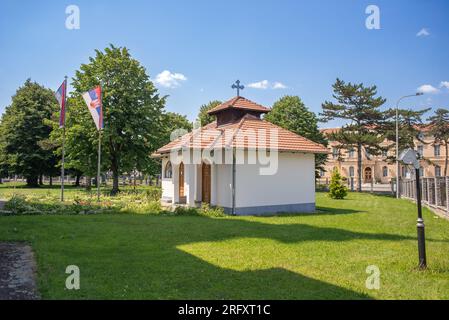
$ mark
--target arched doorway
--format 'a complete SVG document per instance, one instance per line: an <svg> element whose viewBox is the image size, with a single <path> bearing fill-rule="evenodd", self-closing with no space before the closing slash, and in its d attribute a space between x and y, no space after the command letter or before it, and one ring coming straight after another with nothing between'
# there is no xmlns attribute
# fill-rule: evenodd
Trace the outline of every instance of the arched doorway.
<svg viewBox="0 0 449 320"><path fill-rule="evenodd" d="M211 199L211 165L206 163L202 163L202 202L205 203L210 203Z"/></svg>
<svg viewBox="0 0 449 320"><path fill-rule="evenodd" d="M364 180L368 182L370 182L372 179L372 169L370 167L366 167L368 168L365 168L364 173Z"/></svg>
<svg viewBox="0 0 449 320"><path fill-rule="evenodd" d="M179 166L179 197L181 198L185 196L184 193L184 165L182 161Z"/></svg>

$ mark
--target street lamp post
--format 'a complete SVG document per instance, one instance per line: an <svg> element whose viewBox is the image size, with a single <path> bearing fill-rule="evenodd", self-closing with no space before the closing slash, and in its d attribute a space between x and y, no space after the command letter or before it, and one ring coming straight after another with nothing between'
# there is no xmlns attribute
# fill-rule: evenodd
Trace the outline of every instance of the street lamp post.
<svg viewBox="0 0 449 320"><path fill-rule="evenodd" d="M412 95L407 95L402 97L397 101L396 106L396 198L399 199L400 197L400 186L399 182L400 178L399 179L400 175L399 154L399 105L400 101L406 98L418 96L420 96L424 94L421 92L419 92Z"/></svg>
<svg viewBox="0 0 449 320"><path fill-rule="evenodd" d="M425 239L425 228L424 221L422 217L421 191L420 176L420 170L419 158L416 151L410 148L403 151L399 158L404 164L413 166L415 170L416 186L416 199L418 215L417 224L418 247L419 259L419 268L423 270L427 268L426 258Z"/></svg>

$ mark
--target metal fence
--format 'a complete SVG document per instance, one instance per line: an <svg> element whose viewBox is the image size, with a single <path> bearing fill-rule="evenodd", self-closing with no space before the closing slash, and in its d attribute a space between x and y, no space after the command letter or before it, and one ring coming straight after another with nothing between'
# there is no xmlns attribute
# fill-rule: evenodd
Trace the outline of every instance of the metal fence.
<svg viewBox="0 0 449 320"><path fill-rule="evenodd" d="M424 178L420 178L421 188L421 192L422 202L430 207L442 210L449 218L449 177L442 177ZM400 187L400 193L401 197L416 200L416 179L407 179L401 181Z"/></svg>
<svg viewBox="0 0 449 320"><path fill-rule="evenodd" d="M372 181L368 183L362 183L361 187L362 191L367 192L386 194L394 194L394 186L389 183L385 184L375 183ZM349 178L344 178L342 182L350 191L357 191L357 182L355 177L351 177ZM318 190L329 190L330 180L329 178L322 178L316 180L316 186Z"/></svg>

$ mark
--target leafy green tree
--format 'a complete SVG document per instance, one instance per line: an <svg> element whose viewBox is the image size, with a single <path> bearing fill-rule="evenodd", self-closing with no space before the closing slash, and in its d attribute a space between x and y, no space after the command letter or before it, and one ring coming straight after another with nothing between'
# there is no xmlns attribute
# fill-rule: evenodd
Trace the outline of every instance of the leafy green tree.
<svg viewBox="0 0 449 320"><path fill-rule="evenodd" d="M201 106L200 109L197 119L201 125L202 126L204 126L215 121L215 117L207 114L208 111L222 103L221 101L213 100L215 101L210 101L210 102Z"/></svg>
<svg viewBox="0 0 449 320"><path fill-rule="evenodd" d="M347 195L347 190L346 186L342 183L342 178L338 170L338 169L335 168L331 176L331 180L329 188L329 194L331 198L336 199L344 199Z"/></svg>
<svg viewBox="0 0 449 320"><path fill-rule="evenodd" d="M430 130L430 132L434 137L434 143L439 144L443 144L445 147L445 161L444 176L447 176L448 172L449 152L449 110L440 108L435 111L434 115L428 118Z"/></svg>
<svg viewBox="0 0 449 320"><path fill-rule="evenodd" d="M160 147L168 143L175 137L179 137L193 129L192 123L188 120L186 116L176 113L170 112L166 112L163 117L164 121L164 133L159 147Z"/></svg>
<svg viewBox="0 0 449 320"><path fill-rule="evenodd" d="M183 135L188 132L192 130L193 126L186 116L176 113L168 112L163 114L162 118L163 128L161 138L158 144L157 149L167 144L172 140ZM152 159L147 168L142 172L151 175L155 175L161 173L161 163L160 159Z"/></svg>
<svg viewBox="0 0 449 320"><path fill-rule="evenodd" d="M339 143L338 148L347 150L354 149L357 151L357 178L358 182L357 191L361 192L362 182L362 150L371 155L379 154L382 150L380 144L385 139L375 129L382 123L384 116L380 109L386 100L381 97L375 97L377 94L377 86L366 87L362 84L346 83L338 78L333 86L333 97L337 103L325 101L322 105L321 121L325 122L336 119L340 119L349 122L338 131L329 135L329 139Z"/></svg>
<svg viewBox="0 0 449 320"><path fill-rule="evenodd" d="M98 134L87 107L82 99L81 94L101 84L103 89L103 110L105 127L102 133L102 167L112 170L113 183L112 194L116 194L119 190L119 175L124 172L139 171L144 172L153 162L150 156L160 143L163 130L163 113L165 102L165 97L160 97L144 68L137 60L133 59L126 48L115 47L111 45L102 52L96 49L96 56L89 59L89 63L81 65L80 70L77 71L72 84L75 90L72 95L75 101L68 106L77 116L71 115L75 133L68 131L68 156L75 161L83 161L86 168L90 170L96 162L97 156L96 148ZM75 156L69 152L79 152ZM87 157L82 160L79 154Z"/></svg>
<svg viewBox="0 0 449 320"><path fill-rule="evenodd" d="M97 162L98 132L89 124L93 123L90 114L86 114L86 106L82 97L78 94L68 98L66 110L66 132L65 155L65 167L68 171L73 170L76 172L80 172L88 178L87 188L90 189L90 178L96 175L97 169ZM51 122L53 129L49 138L55 146L55 154L62 155L62 135L63 131L59 127L59 122L55 120ZM59 119L59 112L54 117L54 119ZM108 169L105 164L101 169ZM105 163L103 158L103 164Z"/></svg>
<svg viewBox="0 0 449 320"><path fill-rule="evenodd" d="M327 146L327 141L323 134L318 130L318 120L315 114L307 108L298 96L284 96L276 102L274 104L271 111L263 118L272 123L295 133L313 141ZM315 167L316 165L316 175L318 175L320 168L322 170L327 158L327 155L316 155Z"/></svg>
<svg viewBox="0 0 449 320"><path fill-rule="evenodd" d="M56 100L52 91L28 79L23 86L18 89L16 93L12 98L12 104L6 108L1 121L1 150L3 155L0 160L3 168L7 167L10 172L23 175L26 178L28 186L37 187L39 182L39 177L52 171L55 162L53 156L53 151L43 148L41 143L47 139L51 131L51 127L45 124L45 120L50 118L58 108Z"/></svg>
<svg viewBox="0 0 449 320"><path fill-rule="evenodd" d="M9 174L8 170L9 166L7 160L7 156L5 148L6 146L4 139L6 135L2 132L3 128L0 118L0 184L2 184L2 178L7 177Z"/></svg>

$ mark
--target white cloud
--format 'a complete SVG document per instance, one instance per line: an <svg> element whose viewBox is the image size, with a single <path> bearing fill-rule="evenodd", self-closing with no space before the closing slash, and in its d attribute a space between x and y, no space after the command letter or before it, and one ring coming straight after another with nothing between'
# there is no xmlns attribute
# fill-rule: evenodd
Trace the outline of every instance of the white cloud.
<svg viewBox="0 0 449 320"><path fill-rule="evenodd" d="M155 83L167 88L174 88L179 86L181 81L186 81L187 77L184 75L180 73L173 73L168 70L164 70L156 76Z"/></svg>
<svg viewBox="0 0 449 320"><path fill-rule="evenodd" d="M418 37L425 37L430 35L430 33L428 29L427 28L423 28L415 35Z"/></svg>
<svg viewBox="0 0 449 320"><path fill-rule="evenodd" d="M269 81L267 80L263 80L258 82L248 84L247 87L257 89L267 89L269 86Z"/></svg>
<svg viewBox="0 0 449 320"><path fill-rule="evenodd" d="M274 89L286 89L287 87L287 86L280 82L275 82L272 87Z"/></svg>
<svg viewBox="0 0 449 320"><path fill-rule="evenodd" d="M439 90L431 85L430 84L426 84L424 85L423 85L418 88L417 89L418 92L428 94L434 94L439 92Z"/></svg>
<svg viewBox="0 0 449 320"><path fill-rule="evenodd" d="M449 89L449 81L442 81L440 84L440 88L444 88Z"/></svg>
<svg viewBox="0 0 449 320"><path fill-rule="evenodd" d="M247 87L255 89L264 89L262 90L269 89L286 89L287 87L286 85L280 82L276 82L272 83L267 80L263 80L258 82L248 84Z"/></svg>

